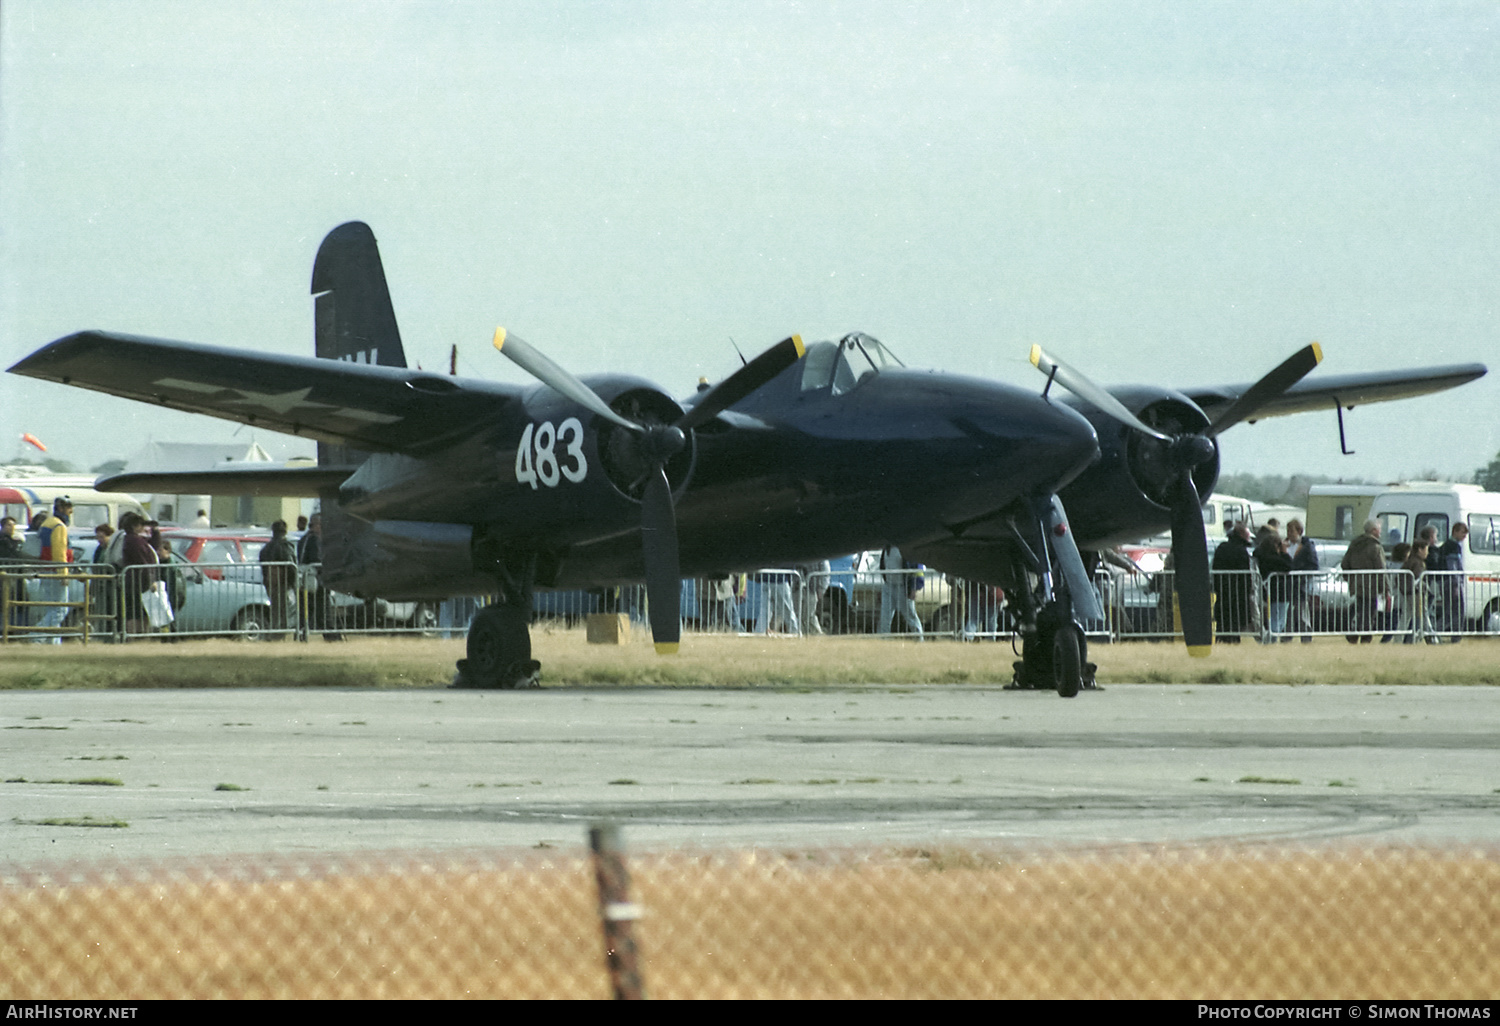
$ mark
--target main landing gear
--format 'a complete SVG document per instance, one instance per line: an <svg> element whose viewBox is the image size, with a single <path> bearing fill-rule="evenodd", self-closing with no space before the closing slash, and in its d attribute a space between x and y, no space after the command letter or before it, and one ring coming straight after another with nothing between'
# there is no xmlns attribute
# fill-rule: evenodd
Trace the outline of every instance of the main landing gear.
<svg viewBox="0 0 1500 1026"><path fill-rule="evenodd" d="M532 658L529 633L530 607L526 607L498 604L482 607L472 621L467 638L467 658L457 662L457 672L452 686L457 688L510 689L539 687L540 663Z"/></svg>
<svg viewBox="0 0 1500 1026"><path fill-rule="evenodd" d="M1087 641L1076 624L1059 616L1055 603L1049 603L1038 615L1036 632L1023 636L1022 659L1013 663L1013 680L1008 690L1055 690L1063 698L1075 697L1081 690L1099 690L1095 679L1096 665L1087 661Z"/></svg>

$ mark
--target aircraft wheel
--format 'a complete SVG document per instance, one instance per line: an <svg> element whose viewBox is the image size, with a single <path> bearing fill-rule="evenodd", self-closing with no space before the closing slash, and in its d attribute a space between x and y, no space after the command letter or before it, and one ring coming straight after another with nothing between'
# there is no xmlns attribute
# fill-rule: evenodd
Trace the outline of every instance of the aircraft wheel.
<svg viewBox="0 0 1500 1026"><path fill-rule="evenodd" d="M539 667L530 657L530 643L527 610L498 605L482 607L472 621L467 638L467 657L459 666L462 686L477 688L494 688L507 689L522 686L535 686Z"/></svg>
<svg viewBox="0 0 1500 1026"><path fill-rule="evenodd" d="M1052 643L1052 667L1054 683L1059 696L1066 698L1076 697L1082 683L1082 656L1081 641L1077 628L1071 624L1061 624L1054 633Z"/></svg>

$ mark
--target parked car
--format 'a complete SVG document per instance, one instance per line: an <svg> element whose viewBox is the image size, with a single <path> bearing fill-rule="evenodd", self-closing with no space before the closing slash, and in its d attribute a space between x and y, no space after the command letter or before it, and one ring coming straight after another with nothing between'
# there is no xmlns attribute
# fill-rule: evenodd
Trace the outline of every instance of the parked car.
<svg viewBox="0 0 1500 1026"><path fill-rule="evenodd" d="M270 531L259 528L200 528L174 527L161 529L162 538L173 542L173 553L180 553L191 563L204 564L203 573L215 579L260 583L261 579L259 560L261 551L271 538ZM426 603L412 602L394 602L383 599L365 599L338 592L330 592L330 611L336 627L343 630L408 628L432 629L437 625L436 607ZM293 531L289 536L294 545L301 534Z"/></svg>
<svg viewBox="0 0 1500 1026"><path fill-rule="evenodd" d="M168 527L160 529L163 540L171 543L173 553L194 564L208 564L202 569L205 575L215 580L260 581L258 559L261 550L271 537L270 531L253 528L195 528ZM244 565L231 567L224 564Z"/></svg>
<svg viewBox="0 0 1500 1026"><path fill-rule="evenodd" d="M173 634L231 634L251 640L262 640L272 633L271 606L264 586L258 581L209 576L209 567L198 567L174 551L168 564L157 566L156 571L168 585L174 608ZM126 588L138 586L140 579L135 576L148 568L130 568L122 585Z"/></svg>

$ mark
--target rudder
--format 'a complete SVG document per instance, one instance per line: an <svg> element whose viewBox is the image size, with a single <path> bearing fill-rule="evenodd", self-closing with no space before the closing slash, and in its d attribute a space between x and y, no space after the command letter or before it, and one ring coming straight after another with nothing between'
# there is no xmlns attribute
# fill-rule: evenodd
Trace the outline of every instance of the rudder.
<svg viewBox="0 0 1500 1026"><path fill-rule="evenodd" d="M315 353L316 357L405 368L406 360L375 237L367 224L355 221L339 225L325 237L316 255L310 288L315 297ZM318 442L319 465L356 465L367 455L339 444ZM330 508L329 496L323 496L325 510Z"/></svg>
<svg viewBox="0 0 1500 1026"><path fill-rule="evenodd" d="M315 297L315 356L398 367L407 365L375 237L367 224L351 221L332 230L321 243L314 265L311 290Z"/></svg>

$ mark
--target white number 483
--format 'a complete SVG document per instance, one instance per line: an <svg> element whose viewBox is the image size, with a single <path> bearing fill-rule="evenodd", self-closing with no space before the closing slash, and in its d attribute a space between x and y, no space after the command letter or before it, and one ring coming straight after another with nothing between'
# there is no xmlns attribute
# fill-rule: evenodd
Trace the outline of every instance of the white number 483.
<svg viewBox="0 0 1500 1026"><path fill-rule="evenodd" d="M556 427L549 421L538 424L527 424L516 451L515 471L517 483L529 483L534 491L540 484L555 488L563 477L574 483L581 482L587 476L588 464L582 451L583 429L579 419L570 417ZM564 461L560 462L555 449L560 441L564 446Z"/></svg>

